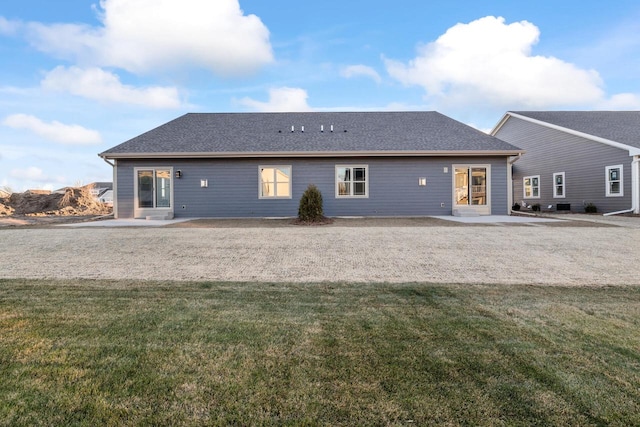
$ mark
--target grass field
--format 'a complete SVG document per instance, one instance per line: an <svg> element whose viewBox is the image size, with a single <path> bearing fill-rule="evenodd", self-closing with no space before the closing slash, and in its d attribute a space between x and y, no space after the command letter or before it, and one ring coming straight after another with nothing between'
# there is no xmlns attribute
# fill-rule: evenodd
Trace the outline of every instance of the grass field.
<svg viewBox="0 0 640 427"><path fill-rule="evenodd" d="M640 425L640 287L568 288L564 287L349 284L152 283L146 282L0 280L0 425L498 425Z"/></svg>

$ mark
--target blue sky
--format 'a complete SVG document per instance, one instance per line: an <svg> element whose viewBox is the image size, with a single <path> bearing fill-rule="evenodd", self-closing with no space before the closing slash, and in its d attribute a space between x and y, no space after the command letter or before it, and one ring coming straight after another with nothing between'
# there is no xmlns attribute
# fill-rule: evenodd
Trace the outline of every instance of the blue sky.
<svg viewBox="0 0 640 427"><path fill-rule="evenodd" d="M497 1L413 0L356 2L328 0L309 2L282 0L68 0L57 2L42 0L20 0L0 4L0 185L19 192L32 188L50 189L112 179L111 168L96 154L188 112L436 110L480 129L490 130L507 110L640 110L640 3L633 1Z"/></svg>

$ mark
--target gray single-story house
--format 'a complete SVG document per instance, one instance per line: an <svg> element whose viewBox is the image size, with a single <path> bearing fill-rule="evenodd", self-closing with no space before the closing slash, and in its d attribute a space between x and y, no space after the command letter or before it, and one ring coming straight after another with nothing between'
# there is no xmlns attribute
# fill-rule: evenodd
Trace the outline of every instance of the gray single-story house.
<svg viewBox="0 0 640 427"><path fill-rule="evenodd" d="M231 217L296 217L301 196L309 184L316 184L323 196L325 216L404 216L509 214L510 205L510 162L522 154L523 150L436 112L309 112L302 113L194 113L185 115L99 154L104 159L113 166L114 210L116 218Z"/></svg>
<svg viewBox="0 0 640 427"><path fill-rule="evenodd" d="M584 212L585 205L592 204L602 213L640 212L640 111L526 111L522 112L507 112L490 134L524 149L527 153L513 165L513 200L530 205L538 204L544 209Z"/></svg>

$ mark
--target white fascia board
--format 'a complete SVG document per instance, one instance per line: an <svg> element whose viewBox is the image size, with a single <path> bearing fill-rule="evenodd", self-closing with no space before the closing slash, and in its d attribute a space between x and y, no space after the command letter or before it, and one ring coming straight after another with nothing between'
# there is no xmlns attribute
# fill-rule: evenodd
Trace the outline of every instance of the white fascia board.
<svg viewBox="0 0 640 427"><path fill-rule="evenodd" d="M507 112L508 113L505 113L501 119L492 130L489 134L490 135L495 137L495 136L502 126L505 124L509 117L511 113Z"/></svg>
<svg viewBox="0 0 640 427"><path fill-rule="evenodd" d="M631 146L604 138L556 125L514 113L508 112L494 131L497 131L505 123L508 118L507 116L513 117L552 129L560 131L610 146L620 149L628 151L630 156L640 155L640 148Z"/></svg>
<svg viewBox="0 0 640 427"><path fill-rule="evenodd" d="M168 153L101 153L99 156L105 159L118 159L169 158L266 158L289 157L304 157L308 158L321 157L412 157L428 156L431 157L453 156L457 157L464 156L516 156L525 152L522 150L466 150L464 151L400 151L396 152L386 151L379 151L361 152L357 151L343 152L212 152L186 153L182 152Z"/></svg>

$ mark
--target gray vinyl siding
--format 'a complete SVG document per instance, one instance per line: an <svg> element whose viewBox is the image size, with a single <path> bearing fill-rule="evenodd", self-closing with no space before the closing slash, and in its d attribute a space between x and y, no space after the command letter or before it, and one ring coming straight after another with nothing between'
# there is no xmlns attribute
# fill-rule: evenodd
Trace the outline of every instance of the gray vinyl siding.
<svg viewBox="0 0 640 427"><path fill-rule="evenodd" d="M506 173L507 167L506 157L468 157L328 158L208 159L117 160L117 213L120 218L134 217L134 167L172 167L174 171L181 170L182 178L173 180L175 217L216 217L220 218L243 217L296 217L300 198L309 184L314 184L322 191L325 215L330 216L408 216L451 215L453 194L452 164L491 165L491 214L508 214ZM260 199L258 195L259 189L259 166L290 165L292 169L292 199ZM335 186L335 165L368 165L368 198L337 198ZM426 178L428 184L424 187L417 185L420 177ZM208 179L208 187L201 188L200 179Z"/></svg>
<svg viewBox="0 0 640 427"><path fill-rule="evenodd" d="M115 164L116 166L114 170L115 177L114 186L114 214L115 218L134 218L134 201L133 170L131 166L128 162L121 160L115 160Z"/></svg>
<svg viewBox="0 0 640 427"><path fill-rule="evenodd" d="M519 203L524 200L528 204L538 203L545 208L552 204L554 210L558 203L569 203L573 212L584 212L584 204L593 203L601 213L623 210L631 208L631 164L632 158L627 151L512 117L497 132L496 136L527 151L513 166L513 201ZM605 166L623 165L623 197L606 197L606 181ZM524 199L523 190L523 177L540 175L540 199ZM553 173L565 172L565 198L553 198Z"/></svg>

